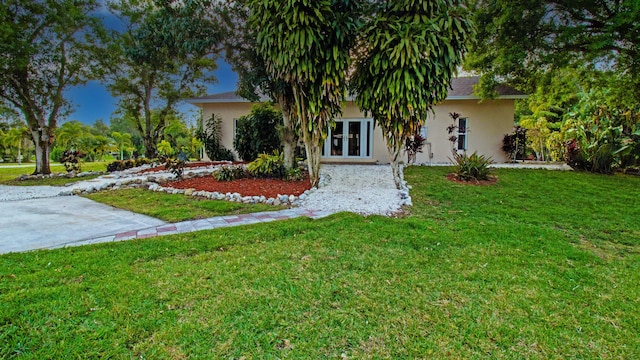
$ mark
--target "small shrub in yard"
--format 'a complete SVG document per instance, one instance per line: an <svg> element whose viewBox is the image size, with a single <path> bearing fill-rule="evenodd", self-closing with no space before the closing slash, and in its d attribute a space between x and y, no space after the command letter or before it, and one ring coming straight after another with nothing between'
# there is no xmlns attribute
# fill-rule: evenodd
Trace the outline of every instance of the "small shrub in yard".
<svg viewBox="0 0 640 360"><path fill-rule="evenodd" d="M146 158L139 158L134 160L128 159L130 160L117 160L107 164L107 172L122 171L131 168L148 164L152 163Z"/></svg>
<svg viewBox="0 0 640 360"><path fill-rule="evenodd" d="M484 155L479 155L475 152L470 156L465 153L453 153L453 161L456 165L455 173L457 178L466 181L476 181L489 180L490 171L489 166L492 162L491 158Z"/></svg>
<svg viewBox="0 0 640 360"><path fill-rule="evenodd" d="M64 166L67 172L77 171L81 170L80 160L86 156L85 154L75 150L68 150L63 152L60 161Z"/></svg>
<svg viewBox="0 0 640 360"><path fill-rule="evenodd" d="M213 172L212 176L218 181L232 181L236 179L239 179L247 177L244 168L241 166L236 166L233 165L229 166L223 166Z"/></svg>
<svg viewBox="0 0 640 360"><path fill-rule="evenodd" d="M286 172L286 180L291 181L299 181L303 179L303 174L302 170L298 167L293 168L289 169Z"/></svg>
<svg viewBox="0 0 640 360"><path fill-rule="evenodd" d="M283 154L276 150L271 154L259 154L257 158L247 166L249 172L254 176L259 177L280 178L284 178L285 172Z"/></svg>

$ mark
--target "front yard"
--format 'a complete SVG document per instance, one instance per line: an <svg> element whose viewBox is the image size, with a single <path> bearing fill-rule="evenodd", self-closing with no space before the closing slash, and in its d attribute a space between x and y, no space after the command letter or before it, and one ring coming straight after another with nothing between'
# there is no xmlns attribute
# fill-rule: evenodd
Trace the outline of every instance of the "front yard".
<svg viewBox="0 0 640 360"><path fill-rule="evenodd" d="M414 203L411 216L399 219L339 214L320 220L299 219L135 241L0 256L0 357L49 358L316 358L635 358L640 352L640 205L640 177L531 170L498 170L499 182L490 186L459 185L445 180L448 168L409 168L406 173Z"/></svg>

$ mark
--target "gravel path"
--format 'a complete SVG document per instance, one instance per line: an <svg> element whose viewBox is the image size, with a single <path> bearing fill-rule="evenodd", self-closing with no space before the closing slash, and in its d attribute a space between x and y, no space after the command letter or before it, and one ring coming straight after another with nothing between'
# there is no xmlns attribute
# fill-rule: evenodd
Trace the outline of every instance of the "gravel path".
<svg viewBox="0 0 640 360"><path fill-rule="evenodd" d="M396 189L394 182L390 165L321 165L321 183L319 188L310 194L308 198L301 201L301 208L330 212L340 212L345 211L368 215L376 214L383 215L389 215L401 211L401 207L409 201L405 193Z"/></svg>

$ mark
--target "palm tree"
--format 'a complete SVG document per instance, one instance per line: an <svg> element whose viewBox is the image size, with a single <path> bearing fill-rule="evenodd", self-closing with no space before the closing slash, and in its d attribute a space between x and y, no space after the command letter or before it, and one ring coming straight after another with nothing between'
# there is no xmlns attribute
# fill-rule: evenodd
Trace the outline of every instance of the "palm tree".
<svg viewBox="0 0 640 360"><path fill-rule="evenodd" d="M127 133L120 133L116 131L115 131L111 133L110 137L114 139L116 143L117 148L120 154L120 160L124 160L124 153L125 149L128 149L132 147L131 134Z"/></svg>
<svg viewBox="0 0 640 360"><path fill-rule="evenodd" d="M29 134L28 129L24 126L12 128L3 136L3 142L6 147L11 149L13 148L17 148L17 155L16 159L19 165L21 164L22 158L22 151L25 140Z"/></svg>

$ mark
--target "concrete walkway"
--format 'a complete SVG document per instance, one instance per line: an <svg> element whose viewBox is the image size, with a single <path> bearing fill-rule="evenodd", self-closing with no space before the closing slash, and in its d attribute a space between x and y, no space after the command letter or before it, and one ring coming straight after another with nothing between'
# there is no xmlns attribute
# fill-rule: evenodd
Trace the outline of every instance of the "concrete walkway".
<svg viewBox="0 0 640 360"><path fill-rule="evenodd" d="M109 242L114 242L168 235L185 233L197 231L228 227L245 225L297 218L298 217L308 217L314 219L322 218L331 214L333 212L316 211L298 208L293 208L284 210L269 212L262 212L245 214L224 216L164 224L143 229L123 232L112 235L105 236L84 240L76 241L49 247L49 249Z"/></svg>

